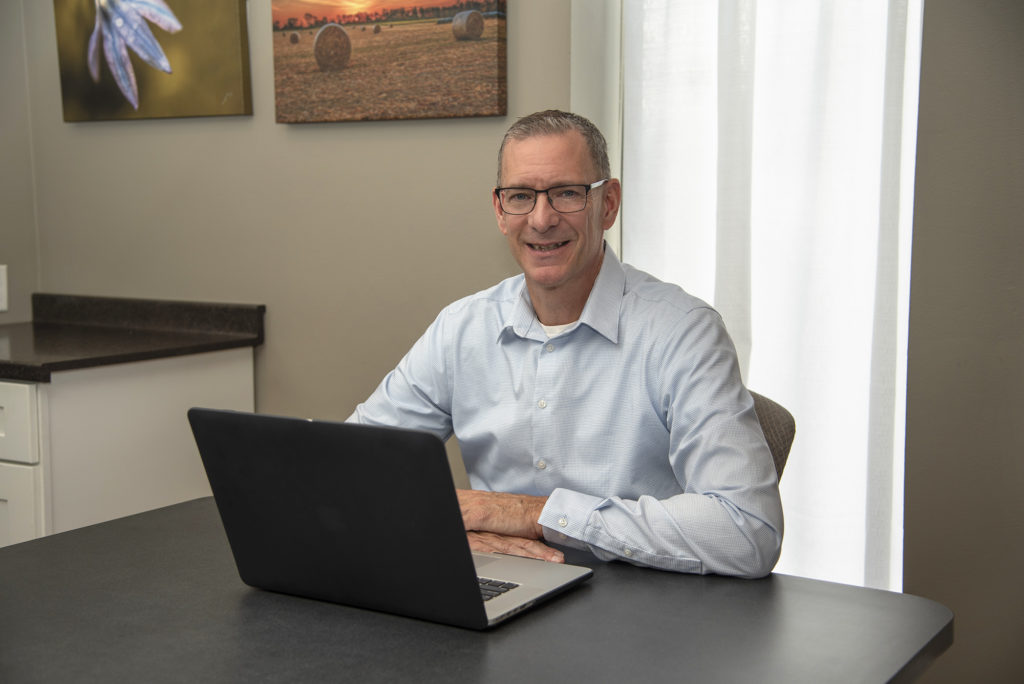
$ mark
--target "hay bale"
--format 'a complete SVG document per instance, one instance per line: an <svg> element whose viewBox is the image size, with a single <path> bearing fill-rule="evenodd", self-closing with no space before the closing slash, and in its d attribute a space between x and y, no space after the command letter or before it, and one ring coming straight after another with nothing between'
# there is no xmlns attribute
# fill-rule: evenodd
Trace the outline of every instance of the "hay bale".
<svg viewBox="0 0 1024 684"><path fill-rule="evenodd" d="M292 44L296 44L299 42L300 38L299 34L296 32L292 32L290 35L289 39Z"/></svg>
<svg viewBox="0 0 1024 684"><path fill-rule="evenodd" d="M378 23L377 25L375 25L373 32L375 34L379 34L381 31L381 27Z"/></svg>
<svg viewBox="0 0 1024 684"><path fill-rule="evenodd" d="M335 23L325 24L317 33L314 42L314 55L320 71L337 71L343 69L348 63L351 53L351 43L349 37L343 27Z"/></svg>
<svg viewBox="0 0 1024 684"><path fill-rule="evenodd" d="M472 40L479 39L483 33L484 25L484 18L481 12L474 10L468 10L456 14L452 21L452 27L454 36L456 40Z"/></svg>

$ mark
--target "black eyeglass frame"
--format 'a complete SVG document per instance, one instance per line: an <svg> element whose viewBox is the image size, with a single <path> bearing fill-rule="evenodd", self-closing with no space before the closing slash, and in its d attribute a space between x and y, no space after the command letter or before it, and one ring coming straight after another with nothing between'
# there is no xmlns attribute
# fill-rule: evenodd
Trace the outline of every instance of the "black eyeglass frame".
<svg viewBox="0 0 1024 684"><path fill-rule="evenodd" d="M610 178L605 178L590 184L566 184L550 187L546 189L537 189L519 186L498 187L493 190L503 212L512 215L528 215L535 209L538 198L541 193L548 195L549 206L556 212L565 214L582 212L588 207L590 191L602 186L610 180ZM562 211L556 208L551 200L550 191L563 188L572 188L579 187L584 188L584 203L580 209L569 211ZM528 190L534 193L533 202L529 210L522 212L509 211L504 204L501 193L508 190Z"/></svg>

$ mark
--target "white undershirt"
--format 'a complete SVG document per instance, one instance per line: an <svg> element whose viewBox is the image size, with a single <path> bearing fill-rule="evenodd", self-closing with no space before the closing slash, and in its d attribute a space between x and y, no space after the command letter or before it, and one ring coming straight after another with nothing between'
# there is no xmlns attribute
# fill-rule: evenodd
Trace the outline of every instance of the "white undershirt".
<svg viewBox="0 0 1024 684"><path fill-rule="evenodd" d="M555 325L546 325L542 324L543 329L549 338L555 337L575 325L579 321L575 321L567 324Z"/></svg>

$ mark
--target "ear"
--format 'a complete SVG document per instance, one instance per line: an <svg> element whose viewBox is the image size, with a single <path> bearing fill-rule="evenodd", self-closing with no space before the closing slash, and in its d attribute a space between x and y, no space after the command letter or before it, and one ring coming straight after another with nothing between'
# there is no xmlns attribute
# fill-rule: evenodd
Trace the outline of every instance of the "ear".
<svg viewBox="0 0 1024 684"><path fill-rule="evenodd" d="M492 201L498 226L503 235L507 235L507 229L506 220L507 216L501 207L496 187L492 192Z"/></svg>
<svg viewBox="0 0 1024 684"><path fill-rule="evenodd" d="M611 228L615 221L620 207L621 199L621 185L618 179L612 178L603 187L601 212L601 221L602 229L606 231Z"/></svg>

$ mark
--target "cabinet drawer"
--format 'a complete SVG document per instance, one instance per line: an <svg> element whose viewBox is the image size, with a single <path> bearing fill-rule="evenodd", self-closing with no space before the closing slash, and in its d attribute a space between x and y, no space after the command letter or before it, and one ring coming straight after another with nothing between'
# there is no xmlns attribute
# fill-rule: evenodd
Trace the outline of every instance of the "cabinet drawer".
<svg viewBox="0 0 1024 684"><path fill-rule="evenodd" d="M32 466L0 462L0 547L40 537L44 534L43 521L43 502L41 490L41 466Z"/></svg>
<svg viewBox="0 0 1024 684"><path fill-rule="evenodd" d="M32 464L39 462L37 407L37 388L35 384L0 382L0 461L7 461Z"/></svg>

